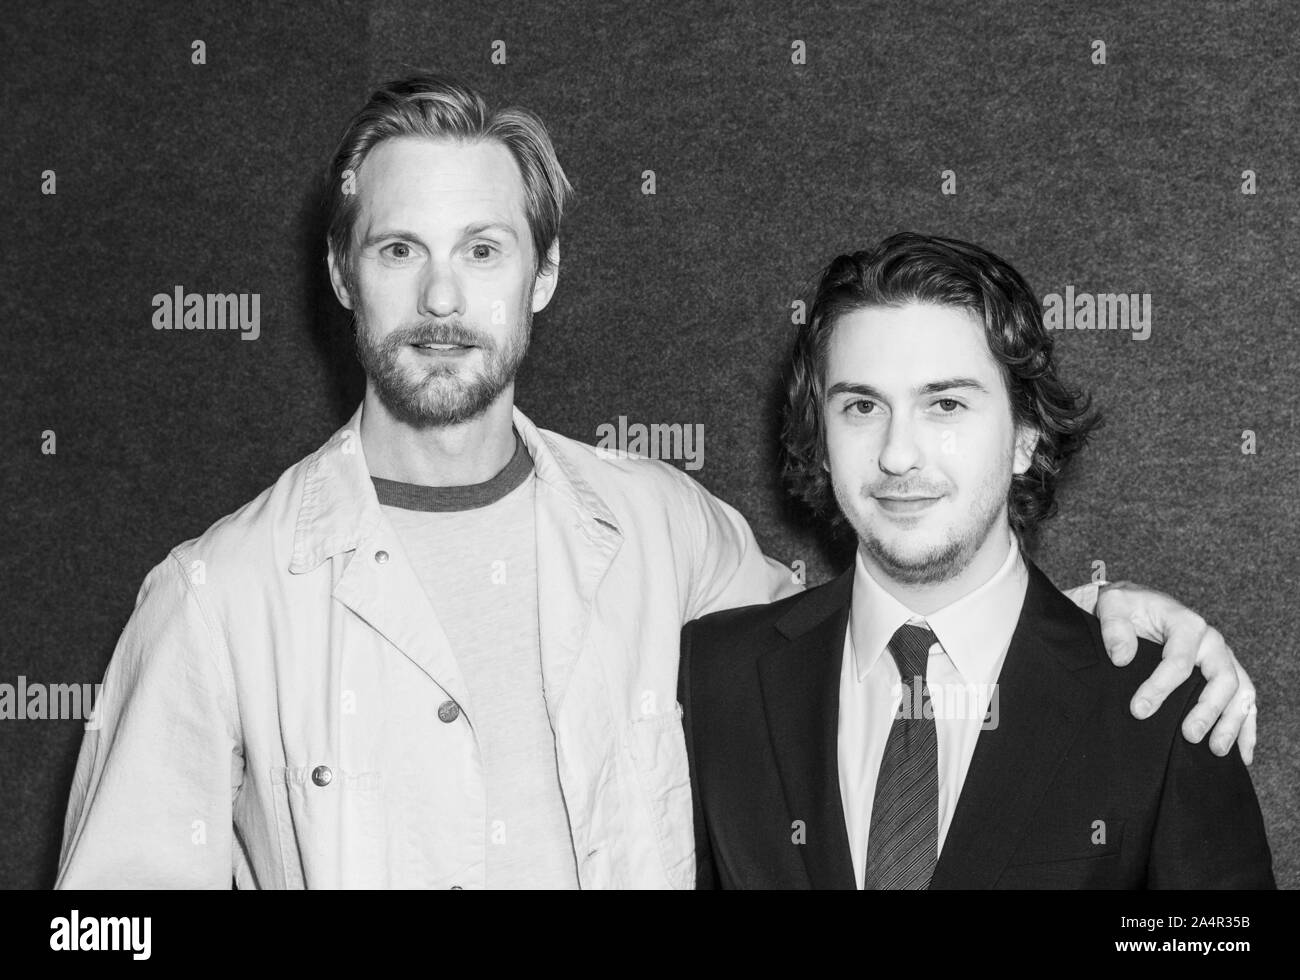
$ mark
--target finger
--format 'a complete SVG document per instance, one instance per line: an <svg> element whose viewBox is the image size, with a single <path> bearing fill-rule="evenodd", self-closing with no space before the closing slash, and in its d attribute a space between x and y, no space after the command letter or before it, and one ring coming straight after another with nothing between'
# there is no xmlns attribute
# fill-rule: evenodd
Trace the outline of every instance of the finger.
<svg viewBox="0 0 1300 980"><path fill-rule="evenodd" d="M1118 667L1128 666L1137 652L1138 640L1134 626L1128 618L1115 617L1101 619L1101 628L1103 643L1112 662Z"/></svg>
<svg viewBox="0 0 1300 980"><path fill-rule="evenodd" d="M1219 669L1209 678L1198 699L1197 703L1182 723L1182 733L1189 742L1196 743L1214 726L1229 707L1240 688L1240 680L1234 667L1229 663L1225 669ZM1223 733L1216 726L1215 732L1217 738Z"/></svg>
<svg viewBox="0 0 1300 980"><path fill-rule="evenodd" d="M1249 767L1253 762L1253 753L1256 742L1257 705L1256 688L1244 667L1238 662L1237 671L1241 681L1241 685L1238 696L1246 707L1246 719L1238 736L1238 748L1244 763Z"/></svg>
<svg viewBox="0 0 1300 980"><path fill-rule="evenodd" d="M1216 725L1211 735L1210 746L1215 755L1224 756L1229 753L1234 742L1240 740L1249 721L1251 742L1249 746L1253 760L1255 704L1253 689L1243 692L1234 698ZM1247 753L1243 748L1242 754L1244 762Z"/></svg>
<svg viewBox="0 0 1300 980"><path fill-rule="evenodd" d="M1190 676L1194 666L1194 659L1190 652L1172 652L1166 647L1164 658L1147 680L1142 683L1131 702L1130 709L1135 718L1142 719L1148 717L1158 710L1170 693L1180 685Z"/></svg>
<svg viewBox="0 0 1300 980"><path fill-rule="evenodd" d="M1160 626L1167 637L1164 643L1161 662L1151 676L1140 686L1132 701L1131 710L1136 718L1146 718L1158 710L1168 695L1189 677L1198 660L1207 677L1211 677L1232 663L1233 659L1221 635L1214 631L1207 643L1207 634L1211 633L1203 619L1191 613L1173 618Z"/></svg>
<svg viewBox="0 0 1300 980"><path fill-rule="evenodd" d="M1238 739L1238 747L1245 765L1250 766L1253 762L1253 752L1256 742L1257 703L1252 698L1247 709L1247 717Z"/></svg>

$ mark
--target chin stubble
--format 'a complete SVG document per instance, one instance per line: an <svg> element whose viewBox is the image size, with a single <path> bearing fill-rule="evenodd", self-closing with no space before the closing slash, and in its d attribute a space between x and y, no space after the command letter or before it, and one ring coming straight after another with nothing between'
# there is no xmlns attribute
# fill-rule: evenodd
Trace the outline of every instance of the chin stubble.
<svg viewBox="0 0 1300 980"><path fill-rule="evenodd" d="M429 325L395 331L374 344L362 317L357 316L355 334L358 357L380 400L394 417L417 428L458 425L481 416L513 381L526 353L531 333L531 312L526 310L522 329L515 330L502 348L498 348L491 339L458 323L446 325ZM417 372L405 367L401 361L404 349L419 343L449 343L477 347L481 354L483 367L467 379L454 365L434 365Z"/></svg>

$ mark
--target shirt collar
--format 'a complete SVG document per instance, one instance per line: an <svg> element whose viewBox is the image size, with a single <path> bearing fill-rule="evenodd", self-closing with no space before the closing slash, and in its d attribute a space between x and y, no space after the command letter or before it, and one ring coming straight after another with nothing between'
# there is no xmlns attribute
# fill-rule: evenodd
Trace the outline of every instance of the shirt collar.
<svg viewBox="0 0 1300 980"><path fill-rule="evenodd" d="M967 684L995 682L1000 661L1018 622L1028 583L1028 572L1014 538L1008 530L1007 556L992 577L978 588L928 616L920 616L887 592L869 573L859 550L856 559L849 629L857 678L861 681L877 663L897 629L908 622L929 627Z"/></svg>
<svg viewBox="0 0 1300 980"><path fill-rule="evenodd" d="M381 523L382 514L359 435L364 402L346 424L304 462L303 492L296 518L293 551L289 566L292 573L307 572L333 555L352 550ZM571 461L565 458L554 435L540 429L517 408L513 407L513 424L532 459L536 478L559 495L593 534L622 534L612 512Z"/></svg>

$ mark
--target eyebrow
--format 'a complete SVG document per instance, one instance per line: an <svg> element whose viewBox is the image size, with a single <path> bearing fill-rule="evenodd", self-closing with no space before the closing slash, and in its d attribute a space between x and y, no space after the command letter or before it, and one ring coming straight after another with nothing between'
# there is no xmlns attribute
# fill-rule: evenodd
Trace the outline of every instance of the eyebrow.
<svg viewBox="0 0 1300 980"><path fill-rule="evenodd" d="M464 232L465 237L472 237L488 231L494 231L503 233L517 240L518 236L513 226L503 221L486 221L467 226Z"/></svg>
<svg viewBox="0 0 1300 980"><path fill-rule="evenodd" d="M518 236L511 224L501 221L484 221L467 226L462 233L462 237L475 237L489 231L501 233L517 241ZM363 248L391 239L404 239L421 242L421 236L414 232L406 229L383 229L367 234L361 242Z"/></svg>
<svg viewBox="0 0 1300 980"><path fill-rule="evenodd" d="M988 394L988 388L981 382L972 378L955 377L930 382L916 389L915 394L924 395L956 390L970 390ZM852 394L883 401L887 400L882 393L870 385L851 382L838 382L827 391L827 399L840 394Z"/></svg>

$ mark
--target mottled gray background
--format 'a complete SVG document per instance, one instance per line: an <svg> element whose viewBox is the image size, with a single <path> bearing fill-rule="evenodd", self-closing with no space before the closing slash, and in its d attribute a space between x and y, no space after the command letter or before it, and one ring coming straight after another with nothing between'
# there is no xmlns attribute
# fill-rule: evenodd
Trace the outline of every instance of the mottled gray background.
<svg viewBox="0 0 1300 980"><path fill-rule="evenodd" d="M1297 79L1294 3L1060 3L616 4L476 3L146 4L135 0L93 10L58 2L7 10L3 28L5 253L2 271L5 531L0 683L99 681L144 574L174 546L254 496L346 419L361 391L344 316L327 289L314 183L345 123L377 82L414 66L444 69L543 115L579 196L564 231L561 289L537 326L518 401L539 424L591 442L605 420L704 423L707 455L697 479L745 512L769 554L807 561L813 583L829 577L836 562L780 494L773 463L777 377L792 334L789 301L829 258L903 228L972 239L1007 257L1039 291L1151 292L1154 332L1145 343L1111 333L1058 333L1063 374L1094 391L1110 420L1069 481L1038 560L1061 585L1082 582L1101 559L1112 578L1131 578L1172 592L1223 629L1259 685L1260 741L1254 772L1283 886L1300 886L1297 822L1297 453ZM0 721L0 885L49 887L81 728L77 721ZM152 330L150 297L179 284L195 292L260 292L263 336ZM57 171L58 195L41 196L40 173ZM1259 194L1240 194L1242 170L1258 173ZM1241 455L1242 429L1257 432L1258 455ZM957 172L958 194L939 194L943 169ZM658 194L639 193L644 169L657 172ZM192 40L207 43L207 65L190 64ZM57 456L39 453L45 429L57 432ZM807 65L791 65L792 40L806 41ZM1092 40L1106 41L1107 65L1091 63ZM508 65L490 63L496 39L506 41Z"/></svg>

